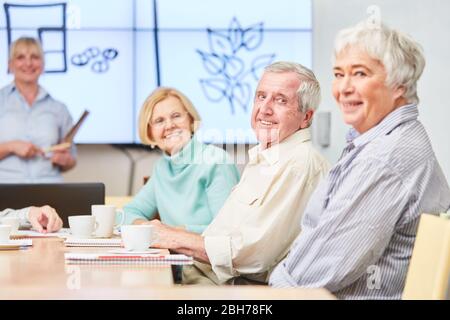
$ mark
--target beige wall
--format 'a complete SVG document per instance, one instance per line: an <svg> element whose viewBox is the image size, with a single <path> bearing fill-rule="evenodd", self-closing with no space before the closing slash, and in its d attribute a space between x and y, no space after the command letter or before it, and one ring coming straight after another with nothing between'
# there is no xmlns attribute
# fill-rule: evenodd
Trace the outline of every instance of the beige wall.
<svg viewBox="0 0 450 320"><path fill-rule="evenodd" d="M159 157L159 153L154 151L148 151L128 148L123 150L109 145L78 145L78 162L76 167L72 170L64 174L64 180L67 182L104 182L106 189L106 195L111 196L120 196L129 195L130 183L132 194L135 194L138 189L142 185L143 177L150 175L154 163Z"/></svg>
<svg viewBox="0 0 450 320"><path fill-rule="evenodd" d="M63 175L65 182L104 182L107 196L118 196L133 195L137 193L142 186L144 176L150 176L154 165L161 156L159 149L151 150L150 147L145 148L119 147L108 145L78 145L78 162L76 167ZM247 153L249 146L237 146L229 145L224 147L237 164L238 168L241 172L247 160Z"/></svg>

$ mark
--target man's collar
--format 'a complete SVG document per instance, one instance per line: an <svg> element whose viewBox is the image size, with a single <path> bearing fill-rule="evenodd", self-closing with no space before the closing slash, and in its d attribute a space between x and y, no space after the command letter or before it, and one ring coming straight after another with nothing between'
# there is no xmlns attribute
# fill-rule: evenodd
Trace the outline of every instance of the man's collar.
<svg viewBox="0 0 450 320"><path fill-rule="evenodd" d="M283 157L291 155L290 154L296 151L296 147L297 145L311 140L311 132L310 128L306 128L297 131L279 143L272 146L266 149L262 150L262 146L260 144L252 148L248 151L250 164L255 164L262 160L264 160L271 165L275 164L279 161L281 154Z"/></svg>
<svg viewBox="0 0 450 320"><path fill-rule="evenodd" d="M410 104L399 107L387 115L380 123L363 134L359 134L354 128L350 129L346 136L347 143L353 143L355 147L365 144L377 138L378 137L386 135L393 131L399 125L412 120L416 120L418 117L418 110L417 105L413 104Z"/></svg>

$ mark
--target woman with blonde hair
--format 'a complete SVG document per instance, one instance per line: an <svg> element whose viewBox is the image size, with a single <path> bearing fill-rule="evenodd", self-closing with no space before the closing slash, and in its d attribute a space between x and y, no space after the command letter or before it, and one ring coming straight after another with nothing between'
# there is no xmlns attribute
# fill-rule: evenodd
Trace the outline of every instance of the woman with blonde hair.
<svg viewBox="0 0 450 320"><path fill-rule="evenodd" d="M14 81L0 90L0 182L17 183L62 182L61 172L66 171L74 167L76 163L75 154L75 148L56 151L49 155L44 154L43 148L59 143L72 126L72 118L66 106L53 98L44 88L39 85L38 81L44 69L44 56L42 48L37 39L26 37L21 37L11 44L9 59L9 70L14 76Z"/></svg>
<svg viewBox="0 0 450 320"><path fill-rule="evenodd" d="M145 224L159 215L162 222L168 225L182 227L193 232L201 233L213 219L227 198L232 188L239 181L239 174L236 167L228 157L223 149L199 142L194 134L199 127L201 119L194 106L186 96L176 89L160 87L156 89L146 100L142 106L139 118L139 135L144 144L156 146L163 151L162 157L156 164L150 179L131 202L124 207L126 223L133 224Z"/></svg>

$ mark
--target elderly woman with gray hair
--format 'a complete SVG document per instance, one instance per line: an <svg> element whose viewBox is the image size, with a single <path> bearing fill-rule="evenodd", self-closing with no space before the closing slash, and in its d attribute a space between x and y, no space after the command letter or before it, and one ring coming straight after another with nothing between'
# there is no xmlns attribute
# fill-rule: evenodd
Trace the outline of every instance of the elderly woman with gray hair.
<svg viewBox="0 0 450 320"><path fill-rule="evenodd" d="M420 46L409 37L384 25L374 26L364 22L339 33L335 41L333 94L343 115L344 122L352 127L347 136L347 144L339 160L311 197L301 223L302 232L295 241L288 256L280 263L271 275L270 284L277 287L299 286L304 287L325 287L340 298L353 299L397 299L401 296L421 213L439 213L450 208L450 192L449 187L433 151L425 129L418 119L418 99L416 87L425 65L425 61Z"/></svg>

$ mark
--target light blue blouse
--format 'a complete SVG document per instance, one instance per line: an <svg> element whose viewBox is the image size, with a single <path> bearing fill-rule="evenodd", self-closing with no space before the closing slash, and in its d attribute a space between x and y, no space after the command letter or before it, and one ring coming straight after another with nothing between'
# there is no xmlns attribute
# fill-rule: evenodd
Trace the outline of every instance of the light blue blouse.
<svg viewBox="0 0 450 320"><path fill-rule="evenodd" d="M198 141L195 135L188 144L178 153L171 157L164 155L156 164L150 179L130 203L124 207L125 217L125 224L130 224L137 219L143 219L152 220L158 212L162 223L173 226L183 226L189 231L200 233L208 226L224 203L232 189L239 179L239 174L236 167L223 149L210 145L206 145Z"/></svg>
<svg viewBox="0 0 450 320"><path fill-rule="evenodd" d="M16 140L28 141L40 147L47 147L58 143L70 129L73 123L72 118L66 106L55 100L40 86L39 90L35 103L30 107L13 83L0 90L0 143ZM30 159L24 159L14 155L10 155L0 160L0 183L25 183L58 182L63 181L59 169L51 163L50 159L42 156L37 156ZM75 154L75 149L72 149L72 153Z"/></svg>

